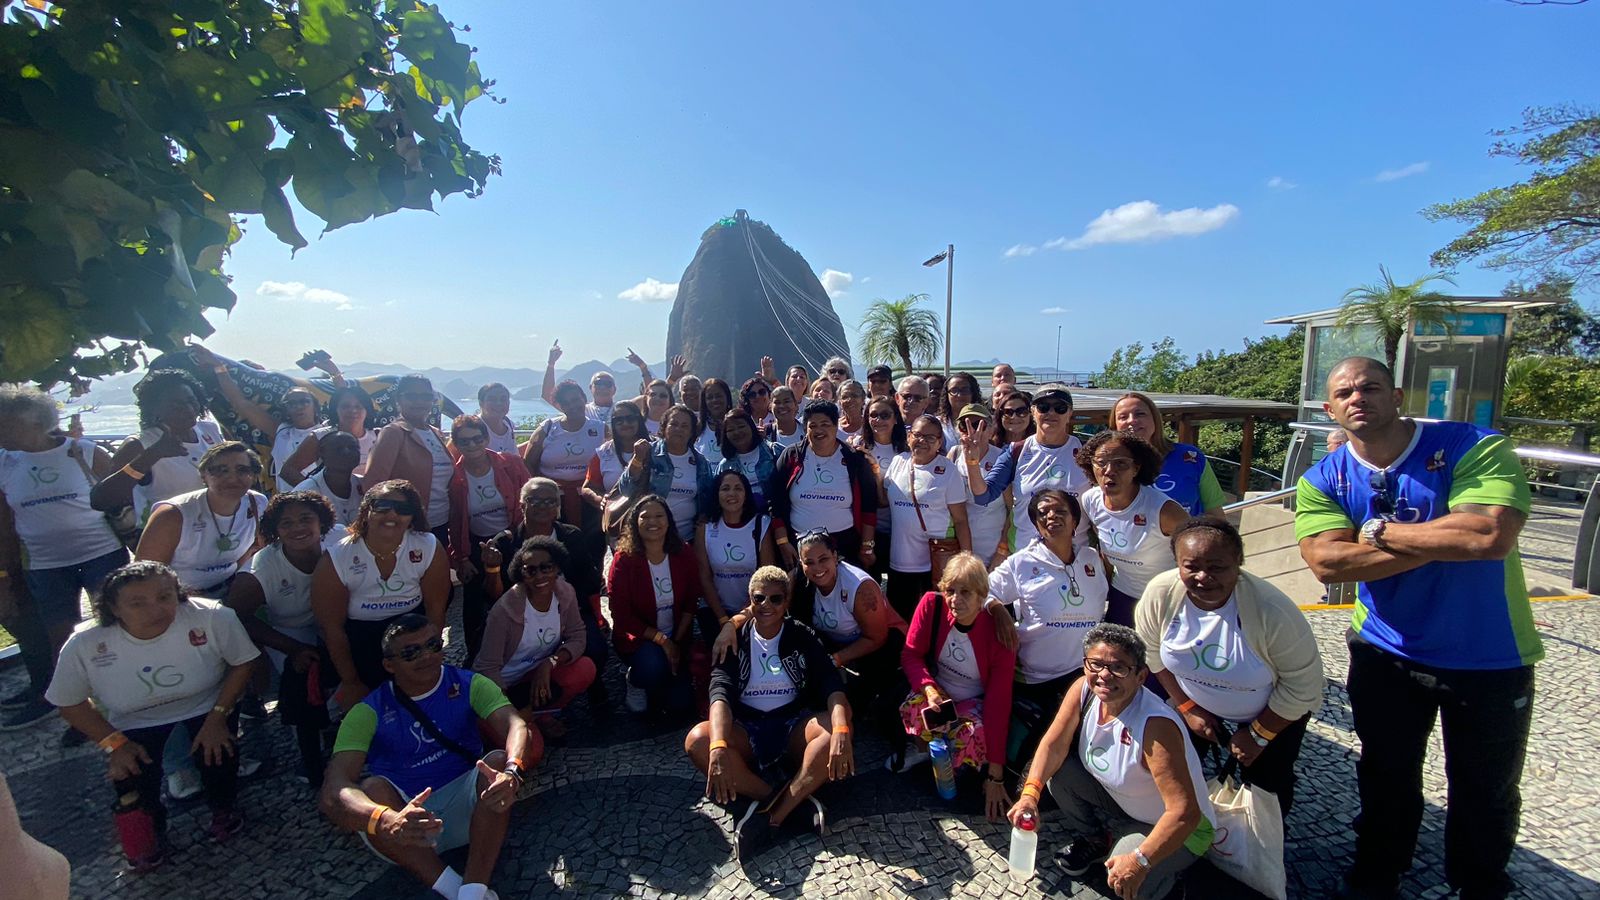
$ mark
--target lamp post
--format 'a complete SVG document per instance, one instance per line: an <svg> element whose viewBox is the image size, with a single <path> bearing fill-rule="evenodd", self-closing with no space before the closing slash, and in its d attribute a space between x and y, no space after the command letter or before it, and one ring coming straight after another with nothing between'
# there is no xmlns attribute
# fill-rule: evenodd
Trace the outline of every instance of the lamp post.
<svg viewBox="0 0 1600 900"><path fill-rule="evenodd" d="M944 374L947 379L950 375L951 361L951 321L953 302L953 270L954 248L953 242L943 251L923 262L923 266L931 268L944 261L947 266L947 303L945 321L944 351Z"/></svg>

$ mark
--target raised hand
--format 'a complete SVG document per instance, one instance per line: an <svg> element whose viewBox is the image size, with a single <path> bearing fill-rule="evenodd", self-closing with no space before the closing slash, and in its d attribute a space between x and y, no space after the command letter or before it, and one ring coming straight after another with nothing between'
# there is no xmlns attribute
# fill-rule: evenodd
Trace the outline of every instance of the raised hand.
<svg viewBox="0 0 1600 900"><path fill-rule="evenodd" d="M559 359L563 352L559 345L559 338L553 344L549 352L548 365L553 366Z"/></svg>
<svg viewBox="0 0 1600 900"><path fill-rule="evenodd" d="M670 384L674 384L688 371L687 360L682 354L674 356L670 361L669 372L666 380Z"/></svg>
<svg viewBox="0 0 1600 900"><path fill-rule="evenodd" d="M630 347L627 348L627 361L642 371L648 371L648 363L641 357Z"/></svg>

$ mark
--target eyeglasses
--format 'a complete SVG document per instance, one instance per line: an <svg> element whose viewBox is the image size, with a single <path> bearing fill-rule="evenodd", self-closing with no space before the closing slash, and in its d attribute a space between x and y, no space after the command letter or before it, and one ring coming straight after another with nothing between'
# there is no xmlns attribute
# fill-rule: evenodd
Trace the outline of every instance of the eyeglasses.
<svg viewBox="0 0 1600 900"><path fill-rule="evenodd" d="M436 636L421 644L410 644L400 648L397 652L390 654L385 654L386 659L397 659L407 662L413 662L425 655L440 653L444 647L444 642L442 638Z"/></svg>
<svg viewBox="0 0 1600 900"><path fill-rule="evenodd" d="M473 437L458 437L454 439L454 443L459 447L470 447L488 444L488 437L484 435Z"/></svg>
<svg viewBox="0 0 1600 900"><path fill-rule="evenodd" d="M1369 483L1374 495L1375 504L1380 517L1389 518L1395 514L1395 506L1389 483L1387 470L1379 470L1371 473Z"/></svg>
<svg viewBox="0 0 1600 900"><path fill-rule="evenodd" d="M1118 679L1129 677L1135 671L1135 667L1121 663L1109 663L1089 657L1084 657L1084 670L1091 674L1105 674Z"/></svg>
<svg viewBox="0 0 1600 900"><path fill-rule="evenodd" d="M1135 467L1132 459L1117 457L1116 458L1102 459L1097 458L1092 461L1092 467L1096 470L1102 472L1125 472Z"/></svg>
<svg viewBox="0 0 1600 900"><path fill-rule="evenodd" d="M787 598L786 594L780 593L767 594L763 593L752 593L750 599L751 605L763 604L780 605L785 602Z"/></svg>
<svg viewBox="0 0 1600 900"><path fill-rule="evenodd" d="M558 506L560 502L560 498L549 498L531 497L524 501L524 507L541 508L552 508Z"/></svg>
<svg viewBox="0 0 1600 900"><path fill-rule="evenodd" d="M936 442L942 438L942 434L933 434L917 432L913 431L909 436L910 440L917 442Z"/></svg>
<svg viewBox="0 0 1600 900"><path fill-rule="evenodd" d="M258 467L247 465L230 466L224 465L213 465L206 468L206 474L216 477L222 477L233 474L243 477L252 477L260 471Z"/></svg>
<svg viewBox="0 0 1600 900"><path fill-rule="evenodd" d="M756 388L753 388L745 392L745 397L765 397L770 395L770 389L763 387Z"/></svg>
<svg viewBox="0 0 1600 900"><path fill-rule="evenodd" d="M416 507L407 499L376 499L371 501L370 508L371 512L393 512L399 515L412 516L416 515Z"/></svg>
<svg viewBox="0 0 1600 900"><path fill-rule="evenodd" d="M553 562L547 561L540 563L532 563L526 564L523 568L524 574L537 574L541 575L554 573L559 571L559 566Z"/></svg>
<svg viewBox="0 0 1600 900"><path fill-rule="evenodd" d="M971 389L963 384L959 385L953 385L946 388L946 394L967 396L971 394Z"/></svg>
<svg viewBox="0 0 1600 900"><path fill-rule="evenodd" d="M1058 414L1065 414L1071 411L1071 405L1065 401L1057 401L1046 400L1034 402L1033 408L1041 412L1046 412Z"/></svg>
<svg viewBox="0 0 1600 900"><path fill-rule="evenodd" d="M1028 406L1019 406L1017 407L1007 407L1002 410L1001 415L1008 417L1017 417L1026 416L1029 411Z"/></svg>
<svg viewBox="0 0 1600 900"><path fill-rule="evenodd" d="M902 400L909 401L925 401L929 398L927 394L904 393L903 392L898 395Z"/></svg>
<svg viewBox="0 0 1600 900"><path fill-rule="evenodd" d="M875 421L889 421L894 419L894 413L880 410L869 413L868 418Z"/></svg>

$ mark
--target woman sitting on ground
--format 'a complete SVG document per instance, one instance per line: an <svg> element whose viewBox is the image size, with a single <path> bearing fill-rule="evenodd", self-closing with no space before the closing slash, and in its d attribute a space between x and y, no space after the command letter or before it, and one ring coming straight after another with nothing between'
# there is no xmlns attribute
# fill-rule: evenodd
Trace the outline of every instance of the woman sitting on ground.
<svg viewBox="0 0 1600 900"><path fill-rule="evenodd" d="M323 652L310 602L313 573L322 556L324 538L336 524L334 510L325 498L308 490L276 494L267 504L258 529L264 547L251 558L249 570L235 575L224 604L235 611L253 641L265 650L279 676L278 711L284 724L294 729L301 757L302 773L314 790L320 787L324 767L320 732L330 723L320 683Z"/></svg>
<svg viewBox="0 0 1600 900"><path fill-rule="evenodd" d="M135 558L168 564L176 571L186 593L218 600L225 596L233 576L257 548L257 525L267 503L265 496L252 489L262 469L258 456L243 443L231 441L212 446L198 461L204 488L156 503L138 544Z"/></svg>
<svg viewBox="0 0 1600 900"><path fill-rule="evenodd" d="M826 834L825 808L813 793L827 781L840 780L854 774L851 712L838 671L810 629L788 618L790 586L788 576L776 566L763 566L750 580L750 621L739 628L734 651L712 670L710 718L694 727L685 739L685 751L698 770L707 775L707 797L722 805L741 797L751 800L736 822L736 855L747 862L771 840L774 831L803 804L809 803L808 818L818 834ZM762 774L785 760L795 775L775 790ZM827 715L815 714L825 707Z"/></svg>
<svg viewBox="0 0 1600 900"><path fill-rule="evenodd" d="M689 712L693 702L685 648L692 633L692 616L702 596L700 573L693 551L680 536L667 503L659 495L649 494L636 501L629 512L606 581L614 623L613 642L620 657L628 664L626 705L632 712L679 715Z"/></svg>
<svg viewBox="0 0 1600 900"><path fill-rule="evenodd" d="M475 669L499 685L521 714L539 727L530 731L530 757L543 757L543 735L558 741L567 729L549 713L563 708L592 685L598 673L594 661L584 655L587 634L574 589L561 576L568 551L555 537L541 536L528 539L512 558L507 571L513 586L496 602L489 615Z"/></svg>
<svg viewBox="0 0 1600 900"><path fill-rule="evenodd" d="M1007 816L1015 824L1026 814L1039 819L1039 798L1047 783L1071 839L1062 867L1076 879L1104 859L1108 885L1118 897L1128 900L1168 897L1180 874L1212 847L1214 819L1199 758L1175 712L1145 687L1147 647L1132 629L1107 622L1090 631L1084 640L1084 675L1069 690L1037 752L1019 798Z"/></svg>
<svg viewBox="0 0 1600 900"><path fill-rule="evenodd" d="M1169 536L1190 516L1182 507L1153 486L1160 473L1161 457L1148 443L1129 432L1105 431L1093 436L1077 454L1079 465L1096 485L1081 494L1082 511L1099 537L1099 545L1113 569L1106 621L1132 627L1135 607L1150 579L1174 566Z"/></svg>
<svg viewBox="0 0 1600 900"><path fill-rule="evenodd" d="M965 551L950 558L936 590L925 594L917 605L908 630L900 661L911 687L911 695L900 708L905 731L925 743L936 737L946 737L955 767L987 768L984 795L986 815L993 821L1003 814L1010 802L1004 787L1004 767L1017 654L999 642L992 617L981 613L988 594L988 576L981 560ZM927 717L945 714L945 705L954 704L956 723L936 733L927 726Z"/></svg>
<svg viewBox="0 0 1600 900"><path fill-rule="evenodd" d="M1223 518L1207 516L1186 521L1170 538L1178 569L1154 577L1135 611L1138 632L1150 651L1146 661L1191 732L1209 742L1223 743L1240 764L1240 779L1276 795L1284 817L1292 806L1296 776L1294 770L1310 715L1321 707L1325 677L1316 639L1304 614L1284 593L1259 577L1242 570L1244 544L1236 528Z"/></svg>
<svg viewBox="0 0 1600 900"><path fill-rule="evenodd" d="M317 446L320 465L311 476L304 479L295 486L295 491L309 491L326 498L333 508L336 525L348 526L358 512L364 491L364 478L355 472L360 462L359 444L351 434L335 431L321 438Z"/></svg>
<svg viewBox="0 0 1600 900"><path fill-rule="evenodd" d="M213 840L225 841L240 830L244 821L236 806L238 756L234 738L238 718L234 707L250 680L254 660L260 655L234 612L209 601L187 599L173 570L163 563L139 561L118 569L107 578L93 605L98 625L74 632L64 647L45 699L61 709L61 718L108 754L108 774L117 801L114 813L126 856L136 872L158 867L166 855L167 812L161 798L162 749L173 729L181 723L192 737L188 750L198 767L211 817L208 831Z"/></svg>
<svg viewBox="0 0 1600 900"><path fill-rule="evenodd" d="M356 439L359 451L359 461L355 469L358 474L365 474L368 457L377 438L378 430L367 425L377 417L370 396L359 387L352 385L335 390L327 404L327 420L324 426L312 432L287 459L282 470L286 478L298 484L305 481L307 470L319 459L319 443L333 433L345 433Z"/></svg>

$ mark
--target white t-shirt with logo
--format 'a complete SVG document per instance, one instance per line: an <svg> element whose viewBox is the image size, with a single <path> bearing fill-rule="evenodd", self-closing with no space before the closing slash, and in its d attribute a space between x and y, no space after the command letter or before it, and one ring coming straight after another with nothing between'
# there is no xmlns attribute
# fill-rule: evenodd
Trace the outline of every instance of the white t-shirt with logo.
<svg viewBox="0 0 1600 900"><path fill-rule="evenodd" d="M706 524L704 548L724 614L731 615L747 606L750 578L759 566L759 546L770 526L770 519L765 516L758 516L759 522L748 522L737 528L729 526L721 516Z"/></svg>
<svg viewBox="0 0 1600 900"><path fill-rule="evenodd" d="M769 712L794 702L798 696L797 687L782 665L779 650L782 631L769 640L761 637L753 625L750 629L750 675L739 698L746 707L765 712Z"/></svg>
<svg viewBox="0 0 1600 900"><path fill-rule="evenodd" d="M396 552L393 570L387 580L381 577L373 555L363 539L348 539L328 550L330 561L348 592L347 618L366 621L381 621L418 608L422 603L422 578L440 547L434 536L427 532L407 531Z"/></svg>
<svg viewBox="0 0 1600 900"><path fill-rule="evenodd" d="M723 457L720 445L720 440L709 423L692 445L715 467L722 461Z"/></svg>
<svg viewBox="0 0 1600 900"><path fill-rule="evenodd" d="M325 470L319 470L316 474L304 480L293 488L297 491L312 491L329 500L333 507L336 524L348 526L356 518L365 489L361 475L351 474L351 488L349 497L340 497L328 486Z"/></svg>
<svg viewBox="0 0 1600 900"><path fill-rule="evenodd" d="M608 440L597 449L595 457L599 462L602 489L606 493L616 486L632 459L632 447L626 448L629 457L624 461L613 441Z"/></svg>
<svg viewBox="0 0 1600 900"><path fill-rule="evenodd" d="M495 482L494 472L492 468L481 476L466 472L469 525L470 534L478 536L494 535L509 528L510 520L506 503Z"/></svg>
<svg viewBox="0 0 1600 900"><path fill-rule="evenodd" d="M1093 487L1081 495L1084 518L1092 523L1098 534L1103 552L1115 567L1112 585L1125 595L1136 598L1141 596L1146 585L1158 574L1176 566L1168 537L1161 531L1160 511L1170 498L1152 486L1141 486L1137 495L1127 508L1117 511L1107 507L1100 487Z"/></svg>
<svg viewBox="0 0 1600 900"><path fill-rule="evenodd" d="M430 490L425 504L427 522L430 528L448 524L450 515L450 507L448 486L454 472L454 461L447 451L443 443L429 426L414 428L414 433L420 438L430 454L432 461Z"/></svg>
<svg viewBox="0 0 1600 900"><path fill-rule="evenodd" d="M791 434L782 434L778 426L774 425L771 440L781 449L804 442L805 436L805 427L797 421L795 429Z"/></svg>
<svg viewBox="0 0 1600 900"><path fill-rule="evenodd" d="M1239 723L1252 721L1265 709L1275 683L1274 672L1252 649L1240 631L1236 598L1231 597L1221 608L1211 611L1202 610L1186 599L1166 628L1160 647L1161 663L1177 678L1186 694L1203 708L1220 718Z"/></svg>
<svg viewBox="0 0 1600 900"><path fill-rule="evenodd" d="M659 563L648 563L654 593L656 610L656 628L670 639L675 633L675 596L670 564L670 558L665 558Z"/></svg>
<svg viewBox="0 0 1600 900"><path fill-rule="evenodd" d="M595 452L606 440L604 423L594 418L586 418L576 431L567 430L559 417L551 417L543 422L540 427L544 436L539 461L539 470L542 475L560 481L582 481L586 474L589 462Z"/></svg>
<svg viewBox="0 0 1600 900"><path fill-rule="evenodd" d="M861 584L872 579L867 572L843 560L838 560L835 587L830 591L824 592L814 587L814 597L812 625L820 632L841 645L847 645L859 639L863 633L853 612Z"/></svg>
<svg viewBox="0 0 1600 900"><path fill-rule="evenodd" d="M757 508L764 508L764 493L766 485L762 482L758 475L759 464L761 456L761 449L757 447L749 451L736 455L736 463L740 471L749 483L752 494L752 498Z"/></svg>
<svg viewBox="0 0 1600 900"><path fill-rule="evenodd" d="M489 433L487 449L514 456L519 455L515 429L509 418L504 418L498 423L506 429L503 434L495 432L494 426L487 417L482 415L480 410L480 417L484 418Z"/></svg>
<svg viewBox="0 0 1600 900"><path fill-rule="evenodd" d="M698 469L691 453L680 455L667 454L673 468L671 484L666 500L679 534L686 542L693 539L695 520L698 510Z"/></svg>
<svg viewBox="0 0 1600 900"><path fill-rule="evenodd" d="M207 491L203 488L157 503L155 508L174 507L182 517L180 538L170 563L186 592L205 592L217 587L237 572L239 561L255 542L259 518L267 505L265 496L253 490L248 491L232 514L213 513L207 501Z"/></svg>
<svg viewBox="0 0 1600 900"><path fill-rule="evenodd" d="M937 658L936 682L947 696L958 702L976 698L983 694L984 688L974 649L969 634L952 625Z"/></svg>
<svg viewBox="0 0 1600 900"><path fill-rule="evenodd" d="M831 533L846 531L854 526L852 485L844 463L843 449L836 449L832 456L823 457L811 450L806 453L802 470L789 488L791 503L790 526L798 535L819 527Z"/></svg>
<svg viewBox="0 0 1600 900"><path fill-rule="evenodd" d="M546 612L540 612L529 602L525 600L523 633L517 647L502 669L502 679L506 685L513 685L557 651L561 644L561 622L558 602L553 596Z"/></svg>
<svg viewBox="0 0 1600 900"><path fill-rule="evenodd" d="M1076 452L1082 445L1076 436L1070 436L1062 446L1053 448L1042 446L1035 435L1031 435L1023 440L1019 459L1015 460L1016 466L1013 484L1014 510L1019 511L1013 515L1014 541L1013 546L1024 546L1038 535L1026 512L1029 502L1034 494L1047 488L1061 489L1075 495L1081 495L1090 485L1089 480L1076 461ZM1087 522L1079 522L1079 536L1087 534ZM997 498L993 503L1002 502Z"/></svg>
<svg viewBox="0 0 1600 900"><path fill-rule="evenodd" d="M227 669L257 659L259 652L234 612L210 600L194 599L179 604L174 622L160 636L145 641L132 637L119 625L83 625L66 640L45 698L58 707L76 706L92 697L111 725L119 730L158 726L206 714L217 702ZM157 755L161 748L151 747L146 751Z"/></svg>
<svg viewBox="0 0 1600 900"><path fill-rule="evenodd" d="M1150 690L1141 687L1135 698L1121 714L1101 724L1101 701L1090 692L1086 699L1088 703L1076 750L1084 767L1106 790L1126 815L1145 824L1155 824L1165 812L1165 804L1153 777L1143 763L1144 733L1151 719L1162 718L1174 722L1186 738L1188 732L1178 715ZM1203 815L1208 822L1216 822L1198 756L1191 741L1183 740L1185 765Z"/></svg>
<svg viewBox="0 0 1600 900"><path fill-rule="evenodd" d="M926 572L932 568L927 539L953 535L950 505L967 503L970 493L955 464L947 458L937 455L926 465L916 465L908 451L898 455L890 464L884 478L892 519L890 550L890 568L903 572ZM915 501L913 505L913 478Z"/></svg>
<svg viewBox="0 0 1600 900"><path fill-rule="evenodd" d="M995 553L1008 524L1007 510L1003 499L998 499L985 506L971 502L967 504L968 525L972 542L972 552L987 564ZM980 463L980 478L990 471L1000 456L1001 450L990 443ZM956 470L964 488L969 488L968 469L963 450L954 462ZM970 489L967 497L970 501Z"/></svg>
<svg viewBox="0 0 1600 900"><path fill-rule="evenodd" d="M0 487L13 514L15 531L24 551L28 570L43 570L75 565L118 550L122 546L103 514L90 506L89 494L93 486L77 460L81 457L92 470L94 445L90 442L67 439L58 447L43 452L0 451Z"/></svg>
<svg viewBox="0 0 1600 900"><path fill-rule="evenodd" d="M1082 667L1084 636L1105 617L1109 587L1108 573L1100 556L1088 547L1077 546L1072 564L1065 563L1049 548L1037 539L1017 553L1005 559L990 575L990 595L1014 607L1019 643L1016 671L1025 683L1038 684L1067 674Z"/></svg>
<svg viewBox="0 0 1600 900"><path fill-rule="evenodd" d="M198 468L200 458L207 450L223 441L219 426L208 420L200 420L194 425L197 441L181 443L186 455L160 459L150 466L150 484L135 484L132 493L132 504L141 525L147 522L156 502L204 487Z"/></svg>
<svg viewBox="0 0 1600 900"><path fill-rule="evenodd" d="M276 430L270 458L270 473L276 484L278 492L286 492L292 490L294 486L282 477L283 465L309 436L316 431L318 427L298 428L283 422Z"/></svg>
<svg viewBox="0 0 1600 900"><path fill-rule="evenodd" d="M265 598L266 621L272 628L305 644L316 646L319 642L318 630L310 604L312 573L303 572L284 556L281 544L274 542L252 556L249 570L259 583ZM281 671L285 660L284 654L272 648L265 649L276 670Z"/></svg>

